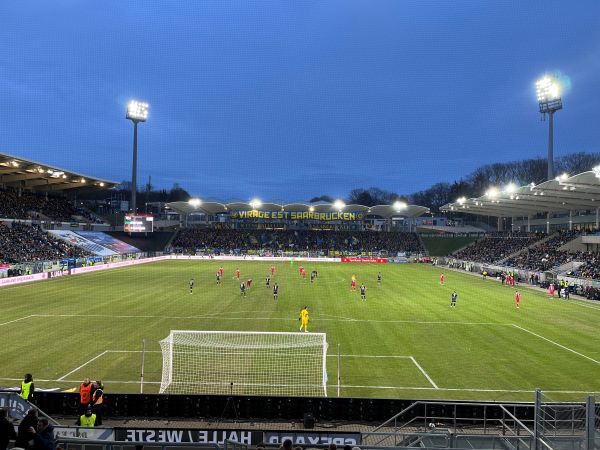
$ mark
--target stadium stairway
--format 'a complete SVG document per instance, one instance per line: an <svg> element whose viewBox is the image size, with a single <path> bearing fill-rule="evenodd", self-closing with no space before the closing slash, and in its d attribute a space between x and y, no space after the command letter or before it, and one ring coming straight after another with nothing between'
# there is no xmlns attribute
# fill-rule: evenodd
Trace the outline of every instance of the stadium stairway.
<svg viewBox="0 0 600 450"><path fill-rule="evenodd" d="M423 250L426 256L428 257L430 256L429 251L423 241L421 237L420 233L416 232L417 237L421 247Z"/></svg>
<svg viewBox="0 0 600 450"><path fill-rule="evenodd" d="M146 235L142 234L136 235L131 235L122 231L108 231L106 233L113 237L136 247L145 252L162 252L171 241L175 233L173 232L166 232L162 231L149 233Z"/></svg>

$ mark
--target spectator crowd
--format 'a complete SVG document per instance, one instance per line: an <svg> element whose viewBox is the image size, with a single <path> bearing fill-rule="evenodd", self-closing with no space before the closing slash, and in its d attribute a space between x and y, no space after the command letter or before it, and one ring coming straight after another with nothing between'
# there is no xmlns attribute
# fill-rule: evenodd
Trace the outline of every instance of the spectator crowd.
<svg viewBox="0 0 600 450"><path fill-rule="evenodd" d="M9 224L2 224L0 221L0 262L5 263L17 263L43 261L55 260L59 260L69 257L79 257L88 255L90 254L78 247L70 245L66 242L53 237L36 225L28 225L16 222Z"/></svg>
<svg viewBox="0 0 600 450"><path fill-rule="evenodd" d="M218 253L244 253L250 250L269 250L273 252L284 251L326 251L331 250L343 253L378 252L384 251L393 254L400 252L423 252L423 247L416 233L400 232L346 231L320 230L262 230L195 228L184 228L179 231L172 244L173 248L180 251L193 253L197 251L208 250Z"/></svg>
<svg viewBox="0 0 600 450"><path fill-rule="evenodd" d="M574 231L559 231L558 233L539 245L529 248L509 259L504 263L508 266L526 270L539 271L547 271L571 261L575 258L580 257L582 252L563 250L559 250L563 245L576 238L581 233Z"/></svg>
<svg viewBox="0 0 600 450"><path fill-rule="evenodd" d="M49 196L42 195L26 192L22 192L20 197L16 191L10 190L0 190L0 218L23 219L30 219L37 220L42 218L40 214L50 219L64 221L68 222L73 220L73 216L80 216L87 220L92 220L91 215L86 211L74 207L72 202L63 197Z"/></svg>
<svg viewBox="0 0 600 450"><path fill-rule="evenodd" d="M452 255L454 258L471 261L492 264L506 258L510 255L531 245L544 237L544 234L535 234L511 233L503 234L502 233L487 236L470 246L456 252Z"/></svg>

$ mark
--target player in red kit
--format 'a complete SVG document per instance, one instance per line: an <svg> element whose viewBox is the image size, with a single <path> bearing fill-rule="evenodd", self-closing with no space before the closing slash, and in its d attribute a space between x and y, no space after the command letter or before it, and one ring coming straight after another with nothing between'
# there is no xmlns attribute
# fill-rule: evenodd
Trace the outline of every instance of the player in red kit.
<svg viewBox="0 0 600 450"><path fill-rule="evenodd" d="M549 287L549 294L551 298L554 298L555 288L554 283L551 283Z"/></svg>
<svg viewBox="0 0 600 450"><path fill-rule="evenodd" d="M518 309L520 306L521 295L520 293L517 289L515 292L515 296L516 306Z"/></svg>
<svg viewBox="0 0 600 450"><path fill-rule="evenodd" d="M239 268L236 268L236 276L238 280L240 279L240 275L241 275Z"/></svg>
<svg viewBox="0 0 600 450"><path fill-rule="evenodd" d="M354 291L356 290L356 282L357 281L353 280L351 282L351 290Z"/></svg>
<svg viewBox="0 0 600 450"><path fill-rule="evenodd" d="M219 272L222 279L224 272L224 271L223 267L222 266L219 268Z"/></svg>
<svg viewBox="0 0 600 450"><path fill-rule="evenodd" d="M275 266L271 266L270 271L271 269L271 276L273 277L275 274Z"/></svg>
<svg viewBox="0 0 600 450"><path fill-rule="evenodd" d="M444 285L444 274L443 272L440 276L440 284L443 285Z"/></svg>

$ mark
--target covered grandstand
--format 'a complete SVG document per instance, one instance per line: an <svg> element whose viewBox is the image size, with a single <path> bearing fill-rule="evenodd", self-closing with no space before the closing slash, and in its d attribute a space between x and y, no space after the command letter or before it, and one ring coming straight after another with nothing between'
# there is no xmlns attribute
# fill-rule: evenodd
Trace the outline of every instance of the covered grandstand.
<svg viewBox="0 0 600 450"><path fill-rule="evenodd" d="M441 211L463 213L472 215L498 217L498 231L504 230L505 218L512 218L512 230L529 231L535 230L549 232L554 229L565 228L598 229L600 225L600 166L588 171L572 176L564 174L553 179L536 185L532 183L521 187L511 184L502 189L498 188L490 188L484 195L474 198L460 198L441 207Z"/></svg>
<svg viewBox="0 0 600 450"><path fill-rule="evenodd" d="M195 199L185 202L168 202L167 207L177 212L187 220L191 215L201 215L208 222L218 222L224 220L236 222L248 220L258 220L274 223L289 223L293 221L304 221L318 223L355 223L358 228L368 228L369 220L377 220L382 226L377 228L390 231L392 228L399 227L407 231L414 231L415 225L415 218L429 212L429 208L423 206L411 205L401 202L396 202L390 205L383 205L369 206L354 204L345 205L341 202L325 202L307 203L299 202L284 204L280 203L251 201L252 202L207 202Z"/></svg>
<svg viewBox="0 0 600 450"><path fill-rule="evenodd" d="M102 188L107 189L116 187L118 182L93 177L64 169L48 164L35 161L5 153L0 153L0 188L12 188L19 191L25 191L41 193L56 192L66 193L74 189L81 191Z"/></svg>

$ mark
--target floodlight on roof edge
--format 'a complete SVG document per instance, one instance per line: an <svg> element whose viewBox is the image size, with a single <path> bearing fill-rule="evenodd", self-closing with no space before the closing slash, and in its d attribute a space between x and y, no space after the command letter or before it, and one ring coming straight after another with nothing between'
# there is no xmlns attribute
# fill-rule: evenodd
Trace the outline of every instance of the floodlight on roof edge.
<svg viewBox="0 0 600 450"><path fill-rule="evenodd" d="M553 148L553 116L555 112L563 108L561 96L561 86L559 80L555 77L551 75L545 75L536 82L536 89L537 99L539 106L539 111L544 119L546 114L549 116L549 123L547 167L547 179L551 181L554 177Z"/></svg>
<svg viewBox="0 0 600 450"><path fill-rule="evenodd" d="M126 119L131 120L134 126L133 152L132 165L131 196L130 209L134 214L137 208L136 201L137 175L137 133L138 123L147 121L149 107L148 103L135 100L131 100L127 106Z"/></svg>
<svg viewBox="0 0 600 450"><path fill-rule="evenodd" d="M262 205L262 201L256 198L253 198L249 203L249 204L253 209L257 209L261 207Z"/></svg>
<svg viewBox="0 0 600 450"><path fill-rule="evenodd" d="M338 199L333 203L333 207L337 210L340 211L344 209L346 205L343 201Z"/></svg>
<svg viewBox="0 0 600 450"><path fill-rule="evenodd" d="M195 207L195 208L199 207L202 203L201 199L197 198L192 198L188 200L188 204L191 206Z"/></svg>
<svg viewBox="0 0 600 450"><path fill-rule="evenodd" d="M393 203L393 208L398 212L407 208L407 203L403 201L398 200Z"/></svg>

